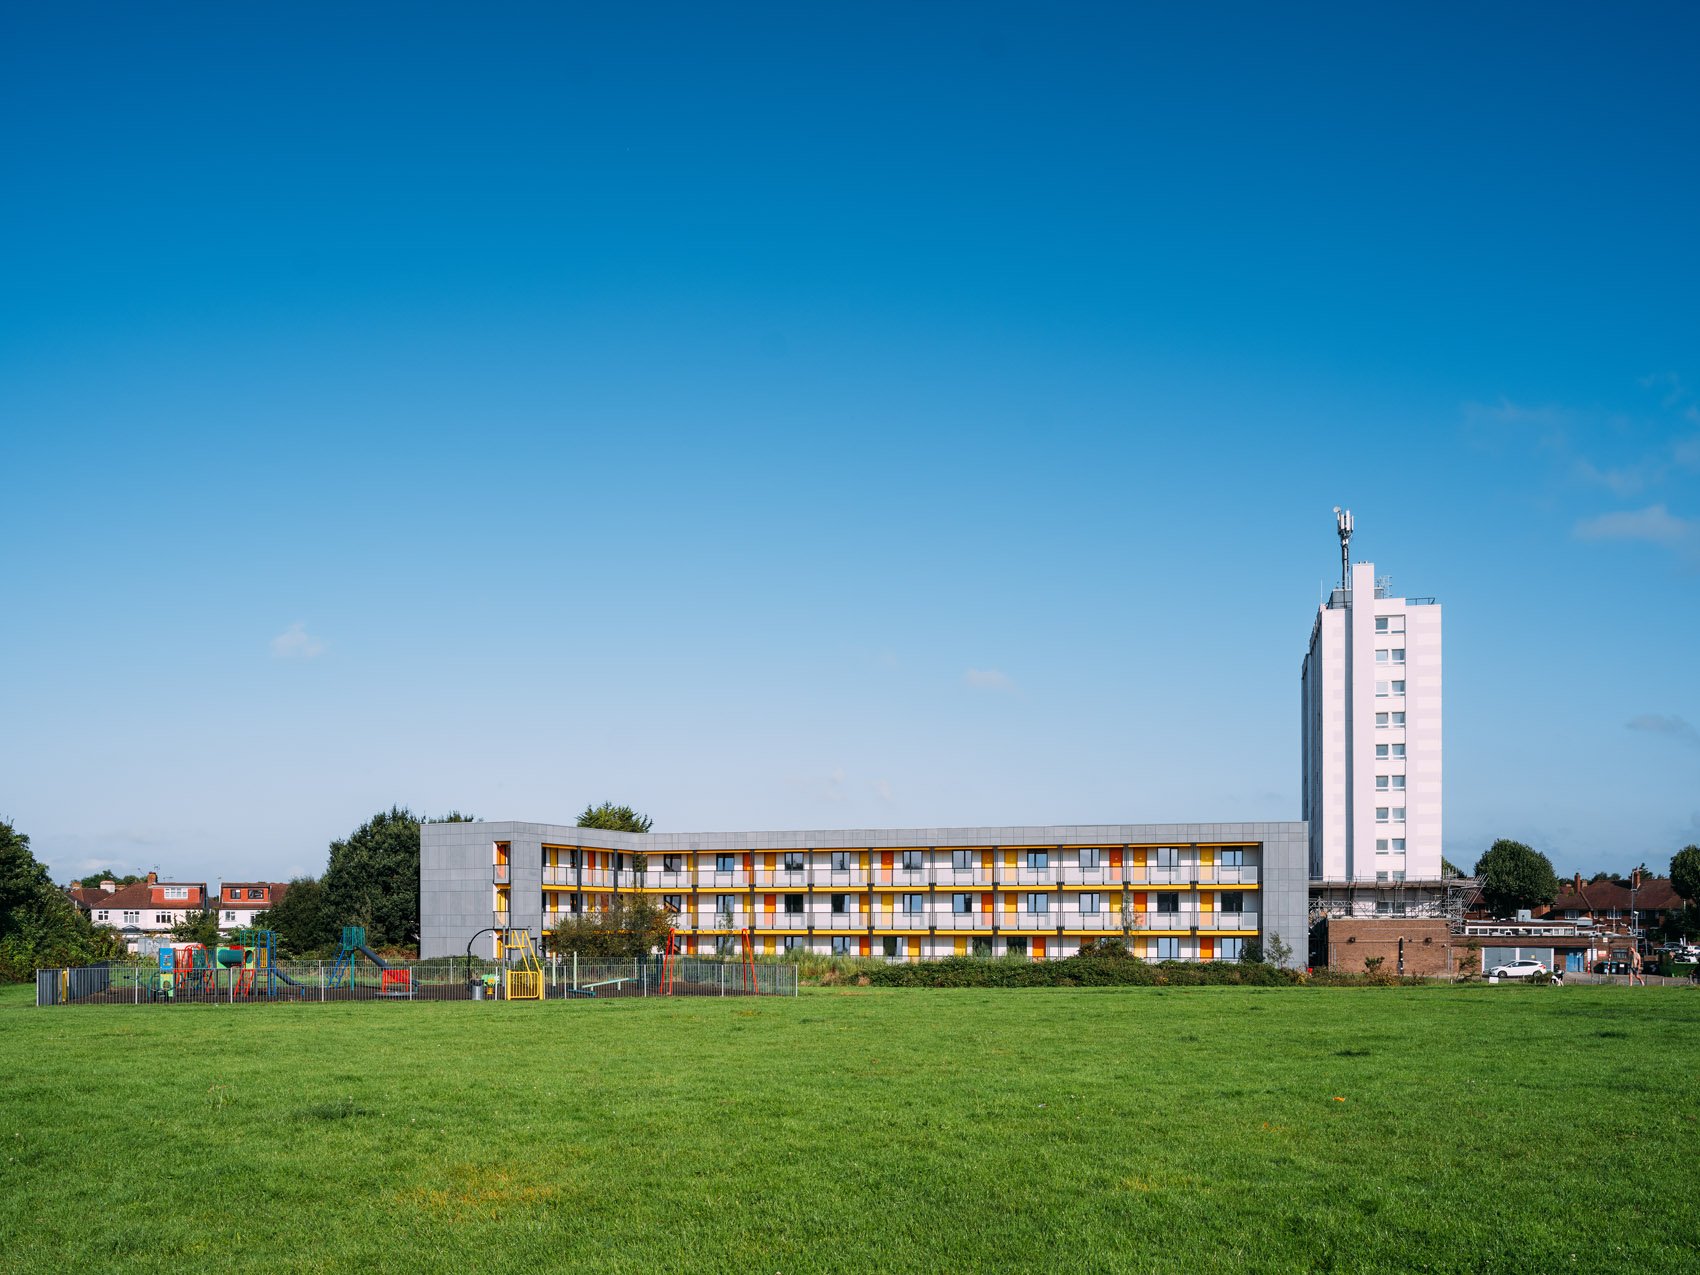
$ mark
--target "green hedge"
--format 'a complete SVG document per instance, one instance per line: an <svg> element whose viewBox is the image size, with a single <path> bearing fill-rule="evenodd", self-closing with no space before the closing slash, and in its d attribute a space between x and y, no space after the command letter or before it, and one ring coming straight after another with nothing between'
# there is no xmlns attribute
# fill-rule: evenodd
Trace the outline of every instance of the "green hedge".
<svg viewBox="0 0 1700 1275"><path fill-rule="evenodd" d="M933 988L1127 986L1286 986L1302 981L1299 973L1260 963L1202 963L1174 962L1150 963L1138 959L1101 957L1072 957L1057 961L956 957L934 961L881 965L867 969L863 975L872 986Z"/></svg>

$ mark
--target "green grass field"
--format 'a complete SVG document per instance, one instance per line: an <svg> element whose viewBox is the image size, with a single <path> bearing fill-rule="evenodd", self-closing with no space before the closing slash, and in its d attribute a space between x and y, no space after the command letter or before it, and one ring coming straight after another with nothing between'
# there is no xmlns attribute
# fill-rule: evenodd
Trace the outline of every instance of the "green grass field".
<svg viewBox="0 0 1700 1275"><path fill-rule="evenodd" d="M1695 1167L1700 1163L1700 992L1677 989L1479 987L1418 989L809 990L795 1000L32 1008L26 988L0 993L0 1263L4 1271L482 1272L555 1270L684 1271L1111 1271L1308 1270L1697 1271Z"/></svg>

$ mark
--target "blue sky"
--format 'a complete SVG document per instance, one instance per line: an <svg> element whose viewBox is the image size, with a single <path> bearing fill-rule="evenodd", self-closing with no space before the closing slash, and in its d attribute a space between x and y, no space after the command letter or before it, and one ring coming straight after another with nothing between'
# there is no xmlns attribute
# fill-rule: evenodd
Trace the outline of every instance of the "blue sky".
<svg viewBox="0 0 1700 1275"><path fill-rule="evenodd" d="M102 864L192 878L280 876L321 868L327 842L388 805L566 822L590 800L630 801L667 830L1298 817L1298 672L1320 588L1338 570L1330 507L1354 508L1360 556L1446 607L1447 854L1466 866L1498 835L1532 842L1564 872L1664 862L1700 834L1700 260L1693 228L1700 146L1700 20L1691 6L1044 6L862 4L572 11L568 6L9 6L0 20L0 580L0 807L61 877Z"/></svg>

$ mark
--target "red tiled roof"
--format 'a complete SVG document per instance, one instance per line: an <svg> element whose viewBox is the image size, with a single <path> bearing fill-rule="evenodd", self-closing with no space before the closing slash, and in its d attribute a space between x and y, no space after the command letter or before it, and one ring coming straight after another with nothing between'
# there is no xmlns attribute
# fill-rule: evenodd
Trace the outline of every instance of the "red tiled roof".
<svg viewBox="0 0 1700 1275"><path fill-rule="evenodd" d="M109 892L99 887L72 887L67 892L72 899L84 908L91 909L146 910L167 910L193 908L201 904L209 896L204 883L188 882L159 882L149 883L144 881L121 886ZM185 900L165 900L154 895L166 886L182 886L191 891L191 897Z"/></svg>
<svg viewBox="0 0 1700 1275"><path fill-rule="evenodd" d="M1550 906L1548 913L1577 911L1584 915L1627 914L1631 907L1631 890L1612 881L1583 882L1578 895L1572 882L1564 883L1558 896ZM1654 877L1644 879L1634 895L1634 908L1638 911L1680 910L1684 906L1668 878Z"/></svg>

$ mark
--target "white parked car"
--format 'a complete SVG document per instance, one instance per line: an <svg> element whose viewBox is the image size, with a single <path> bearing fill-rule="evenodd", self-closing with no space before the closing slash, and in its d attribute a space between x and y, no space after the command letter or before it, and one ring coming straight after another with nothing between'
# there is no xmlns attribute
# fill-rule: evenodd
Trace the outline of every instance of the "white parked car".
<svg viewBox="0 0 1700 1275"><path fill-rule="evenodd" d="M1525 978L1551 972L1546 964L1534 958L1518 958L1511 962L1493 967L1490 972L1492 976L1500 978Z"/></svg>

